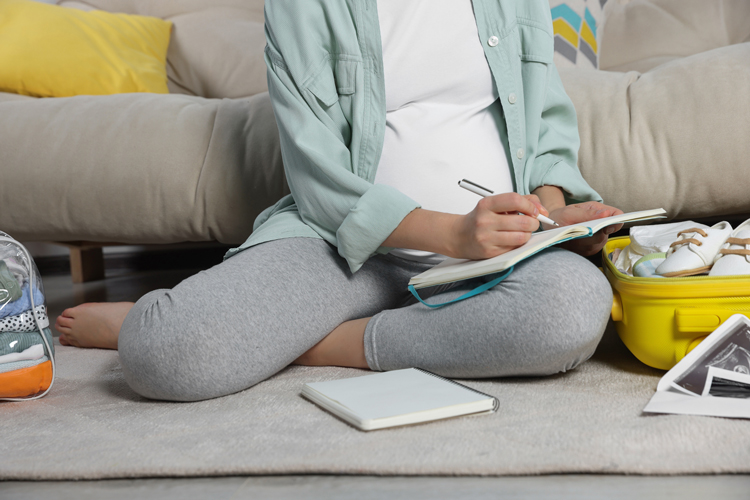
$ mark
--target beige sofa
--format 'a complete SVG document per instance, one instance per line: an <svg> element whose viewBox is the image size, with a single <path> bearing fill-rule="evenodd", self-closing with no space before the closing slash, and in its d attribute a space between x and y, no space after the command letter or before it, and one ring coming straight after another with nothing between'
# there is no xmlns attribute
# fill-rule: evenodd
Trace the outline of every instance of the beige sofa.
<svg viewBox="0 0 750 500"><path fill-rule="evenodd" d="M214 241L238 245L249 235L256 214L288 192L278 148L276 127L266 90L262 0L63 0L61 5L158 16L175 22L168 54L169 95L132 94L43 99L0 93L0 200L0 228L23 240L146 243ZM577 109L581 139L579 166L585 176L610 204L629 210L664 207L674 219L750 214L750 140L750 0L608 0L600 45L601 70L561 69L562 80Z"/></svg>
<svg viewBox="0 0 750 500"><path fill-rule="evenodd" d="M586 179L597 189L607 202L627 210L664 206L671 218L684 219L736 216L750 216L750 30L750 0L609 0L605 6L605 16L600 45L600 71L561 71L563 82L576 107L581 138L579 166Z"/></svg>
<svg viewBox="0 0 750 500"><path fill-rule="evenodd" d="M40 99L4 94L0 97L0 150L3 174L0 197L11 210L1 210L0 227L20 240L79 240L133 243L166 243L215 240L239 244L250 233L255 215L287 192L277 142L277 131L266 89L262 0L181 0L152 2L148 0L89 0L83 2L61 1L60 5L88 9L94 8L162 17L175 23L168 53L169 95L137 94Z"/></svg>

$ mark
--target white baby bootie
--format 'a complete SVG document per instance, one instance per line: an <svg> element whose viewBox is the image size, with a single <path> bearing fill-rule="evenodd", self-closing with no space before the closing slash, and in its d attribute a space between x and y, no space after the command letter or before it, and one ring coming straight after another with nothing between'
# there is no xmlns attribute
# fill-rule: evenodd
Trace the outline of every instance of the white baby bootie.
<svg viewBox="0 0 750 500"><path fill-rule="evenodd" d="M728 222L722 221L707 229L693 228L679 232L677 240L671 244L664 262L656 269L656 273L666 277L690 276L707 272L712 268L715 259L720 249L732 232L732 227Z"/></svg>
<svg viewBox="0 0 750 500"><path fill-rule="evenodd" d="M715 259L714 264L708 276L715 276L738 275L750 274L750 218L735 229L725 243L720 249Z"/></svg>

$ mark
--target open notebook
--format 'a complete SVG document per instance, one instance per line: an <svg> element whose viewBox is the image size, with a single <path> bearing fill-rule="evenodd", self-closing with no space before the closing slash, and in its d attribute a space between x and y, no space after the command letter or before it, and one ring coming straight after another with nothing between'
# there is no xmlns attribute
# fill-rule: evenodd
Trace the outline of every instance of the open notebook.
<svg viewBox="0 0 750 500"><path fill-rule="evenodd" d="M587 237L608 226L622 223L642 221L666 217L666 211L660 208L656 209L628 213L534 233L528 242L520 247L496 257L484 260L470 260L449 258L432 268L412 278L409 283L416 289L429 287L501 272L546 248L569 240Z"/></svg>
<svg viewBox="0 0 750 500"><path fill-rule="evenodd" d="M305 384L302 390L302 395L355 427L366 431L430 421L464 415L491 412L499 406L497 399L450 380L417 368L409 368L352 378Z"/></svg>

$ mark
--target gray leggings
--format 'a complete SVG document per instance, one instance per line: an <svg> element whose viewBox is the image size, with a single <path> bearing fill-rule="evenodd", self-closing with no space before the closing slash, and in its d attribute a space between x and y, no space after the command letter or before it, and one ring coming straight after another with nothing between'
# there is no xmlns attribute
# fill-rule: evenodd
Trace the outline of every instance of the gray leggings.
<svg viewBox="0 0 750 500"><path fill-rule="evenodd" d="M453 378L486 378L553 374L574 368L593 354L607 323L612 301L611 288L601 272L584 258L563 249L551 248L516 266L514 272L496 287L478 296L434 310L416 302L406 289L409 278L430 266L386 255L373 257L354 275L334 247L318 239L296 238L269 242L250 248L208 270L186 279L173 289L156 290L143 296L128 314L121 329L118 348L126 380L135 391L149 398L182 401L194 401L222 396L246 389L282 370L345 321L372 316L364 333L367 364L375 371L418 367ZM478 280L425 290L434 294L427 302L445 302L478 285Z"/></svg>

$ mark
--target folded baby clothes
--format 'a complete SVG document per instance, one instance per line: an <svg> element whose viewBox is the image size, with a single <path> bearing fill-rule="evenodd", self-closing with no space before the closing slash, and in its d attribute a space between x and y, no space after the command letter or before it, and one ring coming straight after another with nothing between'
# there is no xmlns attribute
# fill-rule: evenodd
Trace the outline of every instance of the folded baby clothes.
<svg viewBox="0 0 750 500"><path fill-rule="evenodd" d="M13 275L21 287L28 281L28 272L25 264L21 262L19 256L6 256L4 257L0 255L0 259L4 261L9 270Z"/></svg>
<svg viewBox="0 0 750 500"><path fill-rule="evenodd" d="M38 359L32 360L24 360L13 362L0 364L0 374L6 373L14 371L32 367L48 361L50 357L46 356L46 355Z"/></svg>
<svg viewBox="0 0 750 500"><path fill-rule="evenodd" d="M45 299L42 279L31 255L23 245L6 233L0 232L0 321L4 331L0 331L0 401L26 401L40 398L48 394L56 377L53 340L49 325L49 320L46 316Z"/></svg>
<svg viewBox="0 0 750 500"><path fill-rule="evenodd" d="M654 253L646 255L637 261L633 266L633 275L637 277L662 278L664 277L656 273L656 269L666 258L666 253L661 252L659 253Z"/></svg>
<svg viewBox="0 0 750 500"><path fill-rule="evenodd" d="M33 332L39 330L31 310L29 310L17 315L4 317L0 318L0 333L5 332ZM47 328L49 325L49 320L46 311L46 306L42 305L35 308L36 312L39 317L42 328Z"/></svg>
<svg viewBox="0 0 750 500"><path fill-rule="evenodd" d="M39 333L35 332L6 332L0 334L0 356L15 353L20 353L33 346L43 344L43 340ZM54 351L51 332L49 328L44 328L43 332L51 348Z"/></svg>
<svg viewBox="0 0 750 500"><path fill-rule="evenodd" d="M0 318L17 315L23 313L24 311L31 310L31 304L29 287L28 284L23 286L22 291L23 292L21 298L4 304L0 301ZM44 303L44 297L38 287L35 287L33 296L35 305L40 305Z"/></svg>
<svg viewBox="0 0 750 500"><path fill-rule="evenodd" d="M29 360L37 360L45 356L44 347L42 344L37 344L32 346L25 350L19 353L16 352L4 355L0 355L0 364Z"/></svg>
<svg viewBox="0 0 750 500"><path fill-rule="evenodd" d="M21 287L15 277L9 269L5 261L0 260L0 302L8 302L17 300L22 297L22 292Z"/></svg>

